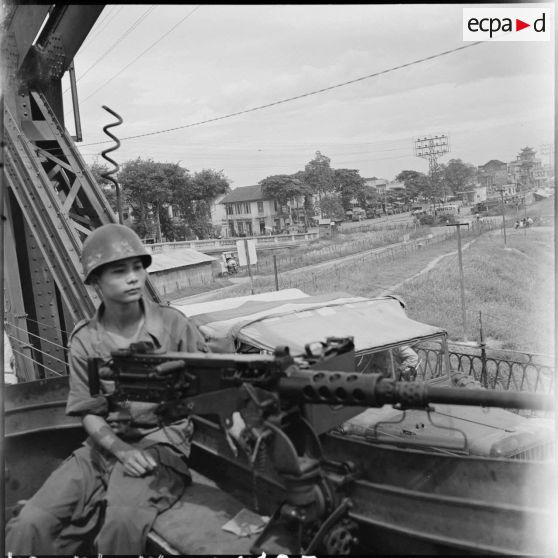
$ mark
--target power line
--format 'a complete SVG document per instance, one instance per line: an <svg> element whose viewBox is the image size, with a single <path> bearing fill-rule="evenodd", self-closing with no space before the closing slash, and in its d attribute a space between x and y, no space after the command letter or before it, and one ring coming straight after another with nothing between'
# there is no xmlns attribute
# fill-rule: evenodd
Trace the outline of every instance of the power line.
<svg viewBox="0 0 558 558"><path fill-rule="evenodd" d="M209 156L205 153L196 152L190 153L186 147L182 152L187 159L196 159L201 158L205 160L220 160L227 159L238 160L239 154L228 150L221 151L217 149ZM337 151L333 158L340 158L351 157L361 155L367 155L372 156L387 151L409 151L404 147L388 150L374 150L351 152ZM291 154L282 150L269 150L256 156L263 159L282 157L293 157L299 155L300 147L295 154ZM389 159L405 157L412 157L412 154L391 155L386 157L375 158L375 160ZM98 152L87 153L80 153L85 156L90 155L98 155ZM167 152L167 150L154 149L152 152ZM249 150L246 147L244 154ZM210 147L205 147L206 151Z"/></svg>
<svg viewBox="0 0 558 558"><path fill-rule="evenodd" d="M102 60L121 42L158 6L153 5L146 10L143 14L139 16L125 32L86 70L78 77L76 81L80 81L92 69ZM64 93L68 92L70 88L67 88Z"/></svg>
<svg viewBox="0 0 558 558"><path fill-rule="evenodd" d="M94 33L93 33L87 37L86 41L83 42L82 48L89 45L94 38L98 37L101 32L112 22L124 7L125 6L111 6L107 12L106 17L102 19L99 23L97 28ZM108 18L108 21L105 20Z"/></svg>
<svg viewBox="0 0 558 558"><path fill-rule="evenodd" d="M371 74L313 91L288 98L266 104L221 116L189 124L152 132L120 138L121 141L149 136L187 128L209 123L256 111L314 95L355 83L404 68L411 66L478 45L483 44L483 40L459 47L420 59ZM110 143L111 140L82 145L85 146L98 145L106 143Z"/></svg>
<svg viewBox="0 0 558 558"><path fill-rule="evenodd" d="M135 62L160 42L196 11L202 6L197 6L176 24L159 38L158 40L153 43L139 55L123 68L101 85L81 102L84 103L119 75L123 72Z"/></svg>

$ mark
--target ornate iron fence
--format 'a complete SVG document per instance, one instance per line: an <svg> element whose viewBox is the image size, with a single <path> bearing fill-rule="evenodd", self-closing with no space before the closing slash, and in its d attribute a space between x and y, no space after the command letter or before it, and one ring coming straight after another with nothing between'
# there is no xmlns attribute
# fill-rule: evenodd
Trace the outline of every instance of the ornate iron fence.
<svg viewBox="0 0 558 558"><path fill-rule="evenodd" d="M554 372L552 356L471 346L452 343L449 348L450 369L469 375L483 386L490 389L550 393L554 393ZM441 371L440 360L441 356L439 347L426 345L416 348L421 360L419 372L421 380L437 377Z"/></svg>

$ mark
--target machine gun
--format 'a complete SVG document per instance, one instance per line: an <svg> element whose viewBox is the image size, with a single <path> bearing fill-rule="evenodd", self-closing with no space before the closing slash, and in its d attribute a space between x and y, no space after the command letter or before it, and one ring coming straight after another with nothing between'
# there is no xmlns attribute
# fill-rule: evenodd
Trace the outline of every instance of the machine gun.
<svg viewBox="0 0 558 558"><path fill-rule="evenodd" d="M405 408L424 408L433 403L492 406L522 409L553 409L553 397L537 394L436 387L416 382L399 382L378 374L362 374L354 372L354 346L352 338L328 338L316 355L308 345L304 355L294 358L286 347L278 347L273 355L183 353L179 352L157 353L148 343L134 344L128 349L114 351L107 367L98 359L89 360L89 376L91 395L100 395L101 379L115 382L112 397L119 400L159 403L157 411L163 424L191 415L216 416L221 429L236 457L247 459L253 467L262 454L266 454L287 494L250 550L254 553L267 552L310 553L320 549L333 527L343 522L347 548L356 542L355 528L346 517L352 501L346 496L347 488L358 473L349 463L333 464L324 462L319 437L305 414L305 405L312 404L358 407L379 407L389 404Z"/></svg>

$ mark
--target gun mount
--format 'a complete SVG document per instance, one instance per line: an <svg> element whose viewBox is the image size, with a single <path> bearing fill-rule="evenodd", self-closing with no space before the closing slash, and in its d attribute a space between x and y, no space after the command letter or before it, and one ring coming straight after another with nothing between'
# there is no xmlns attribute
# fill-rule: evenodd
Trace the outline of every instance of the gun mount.
<svg viewBox="0 0 558 558"><path fill-rule="evenodd" d="M254 355L187 353L158 353L148 344L136 344L127 349L113 352L107 367L98 359L90 359L89 376L92 395L101 395L101 380L115 382L111 397L117 400L140 401L160 404L157 412L162 423L193 415L216 417L235 456L244 455L252 466L265 454L285 488L286 497L254 545L252 551L303 553L316 552L334 526L343 524L348 547L357 542L355 525L348 520L347 512L352 505L345 489L359 472L353 470L350 463L324 464L319 437L304 412L306 404L380 407L386 404L397 405L403 408L424 408L433 403L445 403L527 409L552 409L555 402L548 395L434 387L419 383L400 382L375 374L362 374L349 370L330 370L338 363L346 368L347 358L354 358L353 338L329 338L321 355L315 357L308 348L304 356L293 358L286 347L277 348L274 355Z"/></svg>

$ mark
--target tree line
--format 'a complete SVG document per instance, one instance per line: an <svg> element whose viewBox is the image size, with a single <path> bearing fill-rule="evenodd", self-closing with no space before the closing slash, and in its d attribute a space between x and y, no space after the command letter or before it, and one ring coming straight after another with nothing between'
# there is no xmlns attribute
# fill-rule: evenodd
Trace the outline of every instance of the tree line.
<svg viewBox="0 0 558 558"><path fill-rule="evenodd" d="M355 205L370 213L376 214L388 211L386 207L397 202L401 207L408 207L419 198L439 201L446 197L455 195L474 187L474 179L476 175L476 167L459 159L451 159L447 165L439 165L432 176L413 170L403 170L397 176L395 180L404 184L404 191L386 190L380 197L375 186L367 184L367 180L361 176L358 170L344 168L336 169L331 167L329 158L318 151L314 159L305 165L305 169L292 174L272 175L260 181L263 193L277 201L283 212L293 220L293 207L295 216L302 213L304 221L316 214L331 218L343 218Z"/></svg>
<svg viewBox="0 0 558 558"><path fill-rule="evenodd" d="M356 169L332 168L330 158L316 150L315 157L306 164L303 169L292 174L271 175L259 181L264 196L277 202L280 214L294 224L303 222L308 227L311 218L317 216L342 219L355 204L370 214L386 213L392 203L406 209L419 200L440 202L474 188L477 181L478 168L457 158L439 165L428 174L413 170L403 170L394 179L404 185L404 190L387 190L380 196L375 188ZM126 221L142 238L151 237L158 241L164 236L168 241L211 237L214 233L211 221L211 206L215 198L230 191L230 180L220 171L208 169L193 173L176 163L164 163L138 158L124 163L118 173L117 179L121 189L122 204L128 217ZM518 158L527 175L534 164L535 150L526 146L519 153ZM104 165L95 162L90 169L100 185L113 184L102 176L109 169ZM109 201L116 212L116 196L114 190L105 189ZM176 213L169 212L169 205L175 209Z"/></svg>
<svg viewBox="0 0 558 558"><path fill-rule="evenodd" d="M223 172L207 169L192 174L177 163L165 163L138 158L126 162L122 165L116 177L121 193L121 204L125 218L124 222L136 231L141 238L153 238L157 243L164 237L169 241L211 237L213 233L211 221L211 204L215 198L230 191L230 180L224 176ZM112 182L102 176L109 170L107 166L96 162L90 168L99 185L112 185ZM114 189L103 188L109 201L116 213L116 193Z"/></svg>

